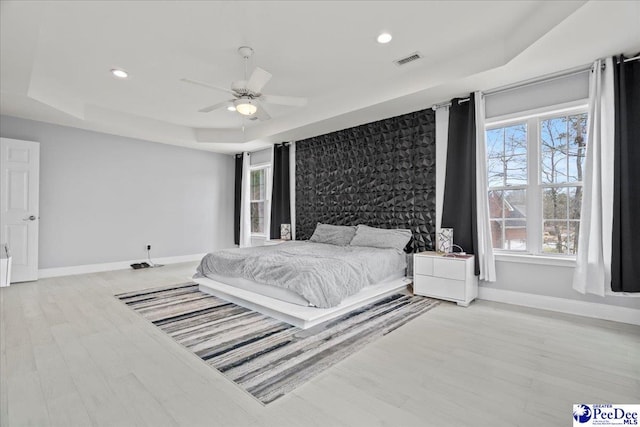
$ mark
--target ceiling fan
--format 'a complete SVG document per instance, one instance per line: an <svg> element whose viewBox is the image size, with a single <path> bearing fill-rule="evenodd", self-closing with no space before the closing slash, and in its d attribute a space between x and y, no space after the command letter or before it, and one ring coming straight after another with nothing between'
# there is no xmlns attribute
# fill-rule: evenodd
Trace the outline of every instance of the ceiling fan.
<svg viewBox="0 0 640 427"><path fill-rule="evenodd" d="M186 78L180 80L184 82L230 93L235 98L202 108L199 112L207 113L225 107L232 111L236 111L244 116L249 116L250 119L269 120L271 117L265 109L263 104L274 104L290 106L304 106L307 102L307 98L269 95L261 93L263 88L273 76L262 68L256 67L249 78L247 80L247 64L248 60L254 53L253 49L247 46L243 46L238 49L238 53L244 58L245 64L244 80L234 81L229 89L207 83Z"/></svg>

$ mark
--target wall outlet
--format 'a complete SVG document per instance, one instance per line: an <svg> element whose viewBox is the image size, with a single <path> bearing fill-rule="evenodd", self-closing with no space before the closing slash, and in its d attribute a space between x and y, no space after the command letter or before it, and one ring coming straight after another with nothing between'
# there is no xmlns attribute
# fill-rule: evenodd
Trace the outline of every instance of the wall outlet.
<svg viewBox="0 0 640 427"><path fill-rule="evenodd" d="M151 249L151 245L147 245L146 247L147 251L150 251Z"/></svg>

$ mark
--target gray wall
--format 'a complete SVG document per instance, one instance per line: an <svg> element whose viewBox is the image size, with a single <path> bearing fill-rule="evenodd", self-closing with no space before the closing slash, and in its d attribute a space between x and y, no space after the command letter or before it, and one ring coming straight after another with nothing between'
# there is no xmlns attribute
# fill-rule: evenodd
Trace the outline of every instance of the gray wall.
<svg viewBox="0 0 640 427"><path fill-rule="evenodd" d="M601 297L589 294L583 295L572 289L574 267L550 265L529 264L510 261L496 261L496 270L497 282L481 282L481 287L519 292L537 295L547 296L603 304L640 309L640 297L610 296Z"/></svg>
<svg viewBox="0 0 640 427"><path fill-rule="evenodd" d="M40 221L39 268L49 268L146 259L146 244L151 244L153 258L196 254L233 246L233 212L234 164L232 156L218 154L10 117L0 116L0 136L40 142Z"/></svg>

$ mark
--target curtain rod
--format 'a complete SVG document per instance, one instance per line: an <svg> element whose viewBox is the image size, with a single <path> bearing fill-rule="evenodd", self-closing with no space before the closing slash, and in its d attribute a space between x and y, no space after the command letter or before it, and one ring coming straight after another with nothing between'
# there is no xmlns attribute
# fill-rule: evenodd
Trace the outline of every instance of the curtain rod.
<svg viewBox="0 0 640 427"><path fill-rule="evenodd" d="M284 146L289 146L295 141L288 141L286 142L279 143L275 143L272 145L277 146L279 145ZM241 156L244 154L242 153L235 153L234 156ZM248 155L251 155L252 152L247 152ZM260 151L262 150L257 150ZM266 147L265 149L267 149Z"/></svg>
<svg viewBox="0 0 640 427"><path fill-rule="evenodd" d="M431 107L434 111L440 108L447 107L451 106L451 101L447 102L446 102L435 104ZM465 102L468 102L470 99L471 98L468 97L464 98L458 99L458 104L461 104Z"/></svg>
<svg viewBox="0 0 640 427"><path fill-rule="evenodd" d="M637 56L630 58L626 58L622 61L625 63L640 59L640 55L637 55ZM620 62L618 59L617 63L619 64Z"/></svg>

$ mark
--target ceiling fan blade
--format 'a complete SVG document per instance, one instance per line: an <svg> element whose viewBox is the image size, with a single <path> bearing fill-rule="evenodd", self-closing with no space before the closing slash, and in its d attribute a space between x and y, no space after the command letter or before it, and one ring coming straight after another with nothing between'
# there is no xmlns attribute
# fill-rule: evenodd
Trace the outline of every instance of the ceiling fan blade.
<svg viewBox="0 0 640 427"><path fill-rule="evenodd" d="M199 81L186 78L179 79L183 82L196 85L204 87L211 89L223 91L229 93L233 95L235 95L235 93L228 88L224 88L207 83Z"/></svg>
<svg viewBox="0 0 640 427"><path fill-rule="evenodd" d="M257 110L254 114L259 120L264 121L271 119L271 117L264 108L259 102L256 102Z"/></svg>
<svg viewBox="0 0 640 427"><path fill-rule="evenodd" d="M207 107L201 108L203 109L198 110L198 112L205 113L207 113L223 107L228 106L230 101L225 101Z"/></svg>
<svg viewBox="0 0 640 427"><path fill-rule="evenodd" d="M268 82L272 78L272 74L263 69L256 67L249 79L246 86L247 89L255 93L260 93L262 89Z"/></svg>
<svg viewBox="0 0 640 427"><path fill-rule="evenodd" d="M307 99L300 97L281 96L269 95L262 95L260 98L263 102L273 104L283 105L290 106L303 106L307 104Z"/></svg>

